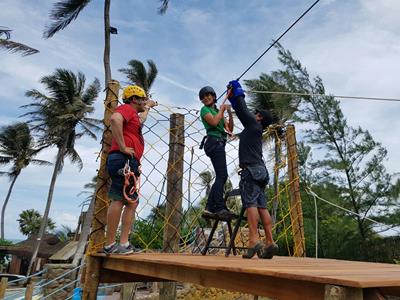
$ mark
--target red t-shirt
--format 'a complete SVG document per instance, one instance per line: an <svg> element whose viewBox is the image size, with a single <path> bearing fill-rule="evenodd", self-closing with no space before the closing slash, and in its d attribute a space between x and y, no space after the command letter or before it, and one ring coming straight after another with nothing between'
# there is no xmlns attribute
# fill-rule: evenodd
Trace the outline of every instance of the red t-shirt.
<svg viewBox="0 0 400 300"><path fill-rule="evenodd" d="M124 119L123 128L123 136L126 146L133 148L136 154L136 159L140 160L143 154L144 150L144 141L142 133L142 126L140 122L139 116L136 110L126 103L117 107L114 112L118 112L122 115ZM110 152L115 151L119 151L119 147L115 139L113 137Z"/></svg>

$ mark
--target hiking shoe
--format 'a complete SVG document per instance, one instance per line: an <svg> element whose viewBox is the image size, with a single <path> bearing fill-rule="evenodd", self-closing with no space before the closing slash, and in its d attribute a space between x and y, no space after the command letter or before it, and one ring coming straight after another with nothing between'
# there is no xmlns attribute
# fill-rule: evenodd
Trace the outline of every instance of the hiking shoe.
<svg viewBox="0 0 400 300"><path fill-rule="evenodd" d="M249 248L243 253L242 258L249 259L251 259L256 253L258 254L262 248L263 246L264 245L260 242L257 242L254 246Z"/></svg>
<svg viewBox="0 0 400 300"><path fill-rule="evenodd" d="M237 218L237 215L234 213L224 208L224 209L219 210L216 214L220 219L224 219L224 220L228 219L228 220L232 219Z"/></svg>
<svg viewBox="0 0 400 300"><path fill-rule="evenodd" d="M114 253L118 250L118 246L115 242L112 246L108 247L104 247L103 249L103 253L107 255L109 255Z"/></svg>
<svg viewBox="0 0 400 300"><path fill-rule="evenodd" d="M126 247L119 245L115 244L109 248L104 247L103 250L103 252L107 255L113 254L126 255L130 254L134 252L133 249L134 249L132 245L130 244Z"/></svg>
<svg viewBox="0 0 400 300"><path fill-rule="evenodd" d="M257 252L257 256L260 258L265 259L272 259L274 255L276 255L278 252L279 248L277 244L273 243L268 246L265 246Z"/></svg>
<svg viewBox="0 0 400 300"><path fill-rule="evenodd" d="M216 215L215 213L210 210L206 209L203 211L203 212L202 216L205 217L203 216L210 217L215 217Z"/></svg>

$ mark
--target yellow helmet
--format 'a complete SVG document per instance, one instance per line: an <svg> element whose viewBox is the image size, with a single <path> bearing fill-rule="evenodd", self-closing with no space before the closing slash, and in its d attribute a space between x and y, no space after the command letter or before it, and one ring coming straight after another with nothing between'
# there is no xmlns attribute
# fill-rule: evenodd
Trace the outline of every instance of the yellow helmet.
<svg viewBox="0 0 400 300"><path fill-rule="evenodd" d="M125 100L131 98L132 96L136 96L140 98L144 98L146 97L146 93L144 90L144 89L137 85L129 85L123 90L122 99Z"/></svg>

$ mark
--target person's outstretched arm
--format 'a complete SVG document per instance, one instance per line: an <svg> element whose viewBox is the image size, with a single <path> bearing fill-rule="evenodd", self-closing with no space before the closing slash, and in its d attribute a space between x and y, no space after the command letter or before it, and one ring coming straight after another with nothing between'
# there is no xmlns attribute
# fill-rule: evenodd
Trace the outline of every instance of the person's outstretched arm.
<svg viewBox="0 0 400 300"><path fill-rule="evenodd" d="M255 117L249 110L246 103L245 98L244 92L240 84L237 80L229 81L228 88L228 99L231 103L232 107L235 111L237 116L243 125L246 127L255 123L256 123Z"/></svg>

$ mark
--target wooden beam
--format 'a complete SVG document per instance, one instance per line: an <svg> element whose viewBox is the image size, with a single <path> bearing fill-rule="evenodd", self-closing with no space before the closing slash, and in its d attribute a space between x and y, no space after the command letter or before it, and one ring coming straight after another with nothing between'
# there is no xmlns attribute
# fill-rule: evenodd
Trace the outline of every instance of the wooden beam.
<svg viewBox="0 0 400 300"><path fill-rule="evenodd" d="M89 255L86 259L86 263L87 265L85 277L85 282L83 290L83 294L82 299L85 300L96 300L97 298L97 291L99 283L101 264L102 259L98 257L90 256Z"/></svg>
<svg viewBox="0 0 400 300"><path fill-rule="evenodd" d="M25 300L32 300L33 294L33 292L34 284L31 283L26 286L25 295Z"/></svg>
<svg viewBox="0 0 400 300"><path fill-rule="evenodd" d="M0 299L4 299L5 294L8 282L8 278L6 277L2 277L0 285Z"/></svg>
<svg viewBox="0 0 400 300"><path fill-rule="evenodd" d="M123 272L132 273L181 282L188 282L198 284L207 287L213 287L270 297L282 300L289 300L296 299L300 300L313 299L323 299L324 295L324 285L316 283L304 281L279 278L257 274L247 274L239 272L233 273L233 272L217 270L213 271L201 269L194 270L193 267L181 266L170 264L165 264L161 265L156 262L143 261L135 263L125 261L110 257L104 260L103 264L103 268L107 270L117 270Z"/></svg>
<svg viewBox="0 0 400 300"><path fill-rule="evenodd" d="M179 251L180 232L182 215L182 203L183 191L182 193L183 177L184 149L184 115L175 113L170 115L169 155L167 173L167 190L166 201L165 220L163 236L163 252L170 252L175 253ZM164 282L160 284L160 300L172 300L176 299L176 282Z"/></svg>
<svg viewBox="0 0 400 300"><path fill-rule="evenodd" d="M116 283L137 282L154 282L167 281L159 278L146 276L138 274L133 274L128 272L124 272L113 270L106 269L108 270L100 273L99 283Z"/></svg>
<svg viewBox="0 0 400 300"><path fill-rule="evenodd" d="M106 98L104 104L105 109L104 112L104 128L102 140L102 150L100 158L100 165L97 176L95 206L94 210L95 216L92 221L92 231L89 244L87 251L90 254L96 252L103 247L105 236L104 237L105 231L107 211L109 203L108 194L108 186L109 176L106 167L106 163L109 150L111 147L112 136L110 118L114 110L118 103L119 86L119 82L112 80L107 87Z"/></svg>

